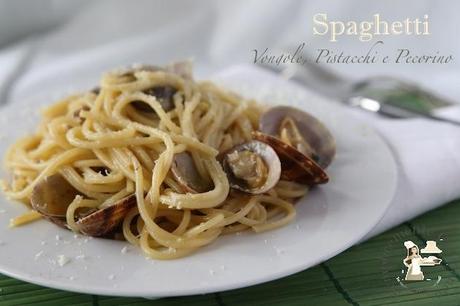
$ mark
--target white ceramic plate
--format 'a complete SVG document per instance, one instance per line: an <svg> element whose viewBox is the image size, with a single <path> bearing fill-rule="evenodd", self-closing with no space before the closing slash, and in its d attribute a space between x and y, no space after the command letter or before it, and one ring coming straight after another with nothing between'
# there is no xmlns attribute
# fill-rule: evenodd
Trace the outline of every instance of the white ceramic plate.
<svg viewBox="0 0 460 306"><path fill-rule="evenodd" d="M137 249L130 247L126 253L120 252L127 243L100 239L91 239L71 233L45 221L41 221L15 229L8 229L9 219L25 211L24 205L0 197L0 272L22 280L50 287L79 292L107 295L157 297L208 293L247 286L279 278L306 269L339 253L360 240L382 217L393 195L396 183L395 163L388 148L382 140L371 128L351 118L340 106L312 95L299 88L260 71L243 68L237 68L226 72L217 79L246 96L254 97L267 103L295 105L314 114L324 121L337 139L337 158L329 169L330 183L314 190L297 204L298 215L295 222L283 228L260 234L248 233L223 237L213 244L186 258L170 261L147 260ZM0 116L0 130L2 134L0 148L2 157L8 144L12 143L17 137L33 130L37 121L36 110L38 106L50 102L50 95L36 96L29 101L17 101L14 108L10 107L2 110ZM64 255L71 261L62 267L58 263L58 255Z"/></svg>

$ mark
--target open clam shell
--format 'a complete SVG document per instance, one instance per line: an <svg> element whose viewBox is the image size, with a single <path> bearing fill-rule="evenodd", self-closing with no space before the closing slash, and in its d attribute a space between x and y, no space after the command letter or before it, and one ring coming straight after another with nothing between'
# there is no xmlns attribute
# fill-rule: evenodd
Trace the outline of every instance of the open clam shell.
<svg viewBox="0 0 460 306"><path fill-rule="evenodd" d="M70 204L79 193L79 191L72 186L61 174L55 174L45 178L36 184L31 195L31 205L36 211L47 217L53 218L54 217L61 218L66 216L67 209Z"/></svg>
<svg viewBox="0 0 460 306"><path fill-rule="evenodd" d="M253 137L258 140L269 145L278 155L282 164L281 178L285 180L292 180L305 183L309 185L314 185L327 183L329 179L328 175L324 171L313 159L303 154L293 147L287 144L275 137L257 131L253 133Z"/></svg>
<svg viewBox="0 0 460 306"><path fill-rule="evenodd" d="M71 203L80 192L76 189L61 175L58 173L47 177L41 181L34 187L31 197L31 206L45 218L58 225L64 228L68 228L66 221L66 213L68 208ZM77 214L78 221L76 222L81 232L87 235L100 237L101 236L108 237L115 231L131 208L136 205L136 200L134 194L118 201L110 206L99 210L89 208Z"/></svg>
<svg viewBox="0 0 460 306"><path fill-rule="evenodd" d="M110 206L103 209L98 210L80 219L76 222L81 232L86 235L92 236L99 237L107 235L111 233L120 225L130 209L136 206L136 199L135 195L131 195L118 201L114 204Z"/></svg>
<svg viewBox="0 0 460 306"><path fill-rule="evenodd" d="M197 169L193 159L189 152L185 151L174 155L173 162L171 168L171 172L175 179L180 185L183 188L184 192L197 193L201 193L209 191L212 187L211 183L201 176Z"/></svg>
<svg viewBox="0 0 460 306"><path fill-rule="evenodd" d="M303 152L306 155L316 161L316 163L324 169L328 167L334 158L336 151L336 146L335 139L325 125L312 115L293 107L285 106L279 106L275 107L272 107L261 116L259 126L259 130L263 133L279 138L283 124L286 123L286 119L288 119L295 124L297 130L308 145L311 150L310 154Z"/></svg>
<svg viewBox="0 0 460 306"><path fill-rule="evenodd" d="M255 194L261 194L266 192L275 186L279 181L281 173L281 163L279 158L275 151L267 144L256 140L254 140L236 146L227 151L220 156L223 168L226 173L232 188L248 193ZM234 172L238 166L241 171ZM238 154L250 154L252 155L242 156ZM262 171L257 171L257 168L262 169ZM251 181L256 183L251 184Z"/></svg>

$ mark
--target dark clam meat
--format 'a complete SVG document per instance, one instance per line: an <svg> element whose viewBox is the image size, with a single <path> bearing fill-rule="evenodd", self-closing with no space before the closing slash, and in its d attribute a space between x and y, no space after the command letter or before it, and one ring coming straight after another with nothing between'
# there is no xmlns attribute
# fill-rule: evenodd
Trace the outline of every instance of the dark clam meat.
<svg viewBox="0 0 460 306"><path fill-rule="evenodd" d="M143 91L146 95L154 96L160 104L165 112L167 112L174 109L174 96L177 91L178 90L170 86L164 85L166 86L158 86L147 89ZM154 113L154 111L148 104L141 101L133 101L132 103L133 107L140 111L147 113Z"/></svg>
<svg viewBox="0 0 460 306"><path fill-rule="evenodd" d="M192 79L192 64L188 61L184 61L171 64L164 67L153 66L151 65L143 65L139 67L133 69L129 72L125 73L126 76L130 76L134 77L133 73L137 71L164 71L169 73L176 74L186 79ZM157 99L160 104L165 112L168 112L174 109L174 96L178 90L170 85L164 85L162 86L157 86L143 90L144 93L148 95L153 96ZM133 101L132 104L136 109L145 113L154 113L154 110L147 104L141 101Z"/></svg>

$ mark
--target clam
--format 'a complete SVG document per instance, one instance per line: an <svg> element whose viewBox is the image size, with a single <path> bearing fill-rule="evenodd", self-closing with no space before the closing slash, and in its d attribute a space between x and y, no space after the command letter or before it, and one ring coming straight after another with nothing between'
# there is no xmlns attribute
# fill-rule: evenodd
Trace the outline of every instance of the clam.
<svg viewBox="0 0 460 306"><path fill-rule="evenodd" d="M124 218L128 213L130 209L136 206L136 196L133 194L118 201L114 204L103 209L100 209L86 216L82 217L76 222L82 234L98 237L107 235L113 232L122 223Z"/></svg>
<svg viewBox="0 0 460 306"><path fill-rule="evenodd" d="M279 156L282 163L282 171L281 178L287 180L293 180L311 185L322 184L328 182L329 178L323 169L327 168L334 158L336 149L334 138L329 131L318 119L307 113L292 107L284 106L278 106L270 109L261 116L259 126L259 131L253 133L253 137L272 146Z"/></svg>
<svg viewBox="0 0 460 306"><path fill-rule="evenodd" d="M173 63L162 68L157 66L148 65L144 65L137 67L126 73L123 75L131 75L137 71L163 71L171 73L176 74L186 79L192 79L192 64L188 61ZM174 107L174 96L178 90L172 86L166 85L162 85L160 86L155 86L144 90L143 92L148 95L154 96L166 112L171 111ZM135 101L131 104L138 110L147 113L154 113L154 110L147 104L140 101Z"/></svg>
<svg viewBox="0 0 460 306"><path fill-rule="evenodd" d="M295 108L287 106L279 106L271 108L261 116L259 129L262 133L270 135L278 138L289 145L293 147L303 154L311 158L320 166L324 169L328 167L334 158L336 150L335 140L329 130L318 119L307 113Z"/></svg>
<svg viewBox="0 0 460 306"><path fill-rule="evenodd" d="M83 112L87 111L86 112L90 110L90 107L86 105L83 105L83 106L73 112L73 114L72 114L74 119L81 124L85 121L85 119L82 115L82 111Z"/></svg>
<svg viewBox="0 0 460 306"><path fill-rule="evenodd" d="M185 192L196 193L202 193L208 191L212 188L212 184L206 179L201 176L197 169L191 154L185 151L174 155L173 162L171 168L171 172L173 176L183 189Z"/></svg>
<svg viewBox="0 0 460 306"><path fill-rule="evenodd" d="M55 174L45 178L34 187L31 197L31 204L33 208L47 219L62 227L68 228L66 221L66 216L67 208L80 192L76 189L60 174ZM114 232L130 209L136 205L134 194L118 201L112 205L99 210L94 208L80 209L76 215L78 228L81 232L87 235L94 236L107 236Z"/></svg>
<svg viewBox="0 0 460 306"><path fill-rule="evenodd" d="M96 95L100 95L99 94L101 90L102 89L98 86L94 87L94 88L90 90L90 92Z"/></svg>
<svg viewBox="0 0 460 306"><path fill-rule="evenodd" d="M324 171L313 159L300 152L292 146L271 135L265 134L258 132L253 133L254 138L271 146L276 152L282 162L282 167L281 178L285 180L293 180L311 185L323 184L329 181L328 175Z"/></svg>
<svg viewBox="0 0 460 306"><path fill-rule="evenodd" d="M165 112L171 111L174 107L174 94L178 91L174 87L167 85L163 85L161 86L155 86L147 89L142 92L146 94L155 97ZM141 101L133 101L132 106L138 110L147 113L154 113L155 111L147 104Z"/></svg>
<svg viewBox="0 0 460 306"><path fill-rule="evenodd" d="M65 218L67 209L70 204L80 192L76 189L60 174L55 174L45 178L38 183L34 188L31 195L31 204L34 209L46 217L53 218Z"/></svg>
<svg viewBox="0 0 460 306"><path fill-rule="evenodd" d="M255 140L235 146L221 155L222 164L223 168L227 175L231 187L248 193L255 194L265 193L276 185L280 178L281 172L281 162L276 152L268 144Z"/></svg>

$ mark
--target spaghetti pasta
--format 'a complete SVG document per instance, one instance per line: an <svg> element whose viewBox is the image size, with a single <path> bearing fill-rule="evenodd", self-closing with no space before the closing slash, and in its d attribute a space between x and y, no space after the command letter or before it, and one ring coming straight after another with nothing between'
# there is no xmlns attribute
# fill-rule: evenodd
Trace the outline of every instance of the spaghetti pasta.
<svg viewBox="0 0 460 306"><path fill-rule="evenodd" d="M254 101L244 99L209 82L195 82L183 68L176 66L163 69L143 68L108 73L103 76L99 89L68 97L44 110L42 120L36 133L20 140L11 146L6 156L6 164L13 177L4 189L8 197L30 205L32 195L43 180L52 175L59 174L78 192L64 208L63 222L73 231L80 232L78 221L82 211L88 213L109 207L121 199L134 195L136 204L123 216L119 231L128 242L140 247L147 256L159 259L171 259L185 256L212 242L222 235L247 230L261 232L280 227L292 221L296 214L294 203L296 199L305 195L309 189L306 185L281 178L271 190L260 194L248 194L234 190L220 160L222 152L253 139L253 132L257 130L263 108ZM176 156L186 152L193 162L197 174L209 189L193 193L183 188L183 183L172 171ZM38 214L33 211L15 221L14 226L37 218Z"/></svg>

